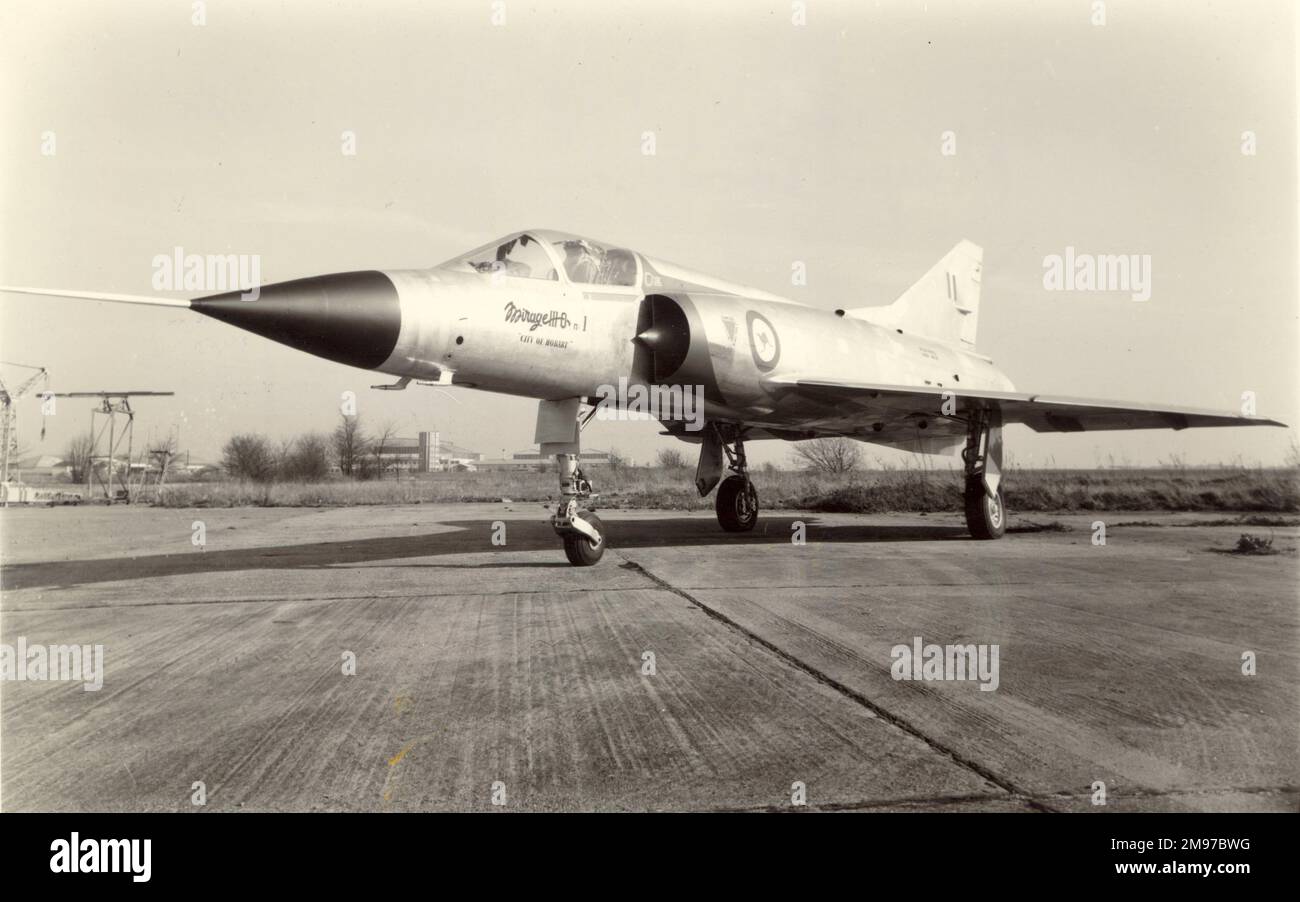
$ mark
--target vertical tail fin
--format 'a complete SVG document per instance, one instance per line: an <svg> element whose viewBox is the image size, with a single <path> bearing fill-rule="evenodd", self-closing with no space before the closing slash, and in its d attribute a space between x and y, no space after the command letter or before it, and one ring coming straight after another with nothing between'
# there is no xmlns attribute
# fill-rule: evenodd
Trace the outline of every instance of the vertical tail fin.
<svg viewBox="0 0 1300 902"><path fill-rule="evenodd" d="M890 305L849 309L845 314L886 327L971 349L976 342L983 250L968 239L959 243L920 279Z"/></svg>

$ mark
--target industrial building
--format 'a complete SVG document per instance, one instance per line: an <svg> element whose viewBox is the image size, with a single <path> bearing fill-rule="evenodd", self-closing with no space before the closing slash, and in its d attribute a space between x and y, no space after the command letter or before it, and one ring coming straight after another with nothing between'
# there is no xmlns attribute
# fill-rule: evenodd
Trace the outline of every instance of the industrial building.
<svg viewBox="0 0 1300 902"><path fill-rule="evenodd" d="M550 468L554 466L554 457L543 457L537 447L513 452L510 456L492 459L482 459L476 462L476 469L519 470L538 468ZM605 465L615 461L617 456L613 452L596 449L583 449L579 455L579 464L584 465ZM632 465L631 460L623 459L625 464Z"/></svg>
<svg viewBox="0 0 1300 902"><path fill-rule="evenodd" d="M385 442L380 457L385 474L405 474L436 472L461 467L472 469L481 458L481 454L442 439L440 433L435 431L422 431L415 437L392 437Z"/></svg>

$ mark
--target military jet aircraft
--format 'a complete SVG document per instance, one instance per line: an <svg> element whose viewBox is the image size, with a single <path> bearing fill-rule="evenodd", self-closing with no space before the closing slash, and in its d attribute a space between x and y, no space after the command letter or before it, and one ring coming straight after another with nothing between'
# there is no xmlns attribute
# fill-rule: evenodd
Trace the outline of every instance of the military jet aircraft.
<svg viewBox="0 0 1300 902"><path fill-rule="evenodd" d="M595 512L597 495L579 466L580 428L596 412L657 391L669 402L655 412L669 434L700 445L695 485L703 498L717 486L716 513L723 530L744 533L757 523L760 501L747 469L746 442L842 437L930 454L960 452L965 468L965 520L974 539L999 539L1007 526L1001 479L1002 426L1019 422L1041 432L1284 424L1272 420L1221 412L1019 393L991 359L976 350L983 250L969 241L962 241L891 304L824 311L603 242L545 229L513 233L430 269L366 271L321 275L263 286L253 301L234 291L191 300L23 288L6 291L183 307L332 361L397 376L397 382L375 388L400 389L417 380L539 399L535 441L557 461L561 498L550 521L574 566L593 565L603 555L608 531Z"/></svg>

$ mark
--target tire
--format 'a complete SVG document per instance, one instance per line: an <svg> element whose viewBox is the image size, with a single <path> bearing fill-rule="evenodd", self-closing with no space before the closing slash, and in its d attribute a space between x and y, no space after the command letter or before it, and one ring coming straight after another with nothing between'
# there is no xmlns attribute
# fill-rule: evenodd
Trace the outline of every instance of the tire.
<svg viewBox="0 0 1300 902"><path fill-rule="evenodd" d="M965 491L965 515L968 528L973 539L988 540L1002 538L1006 529L1006 510L1002 491L1000 486L995 497L989 497L984 488L982 479L972 479L967 481Z"/></svg>
<svg viewBox="0 0 1300 902"><path fill-rule="evenodd" d="M752 530L757 523L759 508L757 493L752 483L746 478L732 474L719 485L716 501L716 510L718 521L724 530L730 532L744 532Z"/></svg>
<svg viewBox="0 0 1300 902"><path fill-rule="evenodd" d="M600 542L594 543L584 535L574 532L564 534L563 541L566 557L573 566L591 566L600 561L605 549L605 532L602 521L593 513L582 511L579 516L597 530L600 535Z"/></svg>

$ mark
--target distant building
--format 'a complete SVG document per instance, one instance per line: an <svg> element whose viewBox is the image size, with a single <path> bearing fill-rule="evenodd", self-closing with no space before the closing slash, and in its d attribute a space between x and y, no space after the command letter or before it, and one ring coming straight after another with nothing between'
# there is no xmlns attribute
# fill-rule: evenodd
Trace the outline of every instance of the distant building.
<svg viewBox="0 0 1300 902"><path fill-rule="evenodd" d="M385 444L381 459L382 466L385 473L422 473L446 470L461 467L472 469L481 458L481 454L442 439L439 432L422 431L415 437L391 437Z"/></svg>
<svg viewBox="0 0 1300 902"><path fill-rule="evenodd" d="M17 461L14 469L21 473L53 477L66 476L70 471L70 467L64 459L53 455L36 455Z"/></svg>
<svg viewBox="0 0 1300 902"><path fill-rule="evenodd" d="M477 465L477 469L514 470L522 470L553 467L554 463L554 455L543 456L537 448L517 451L506 457L480 460ZM612 452L595 449L583 449L579 455L579 464L594 465L608 464L614 461L616 456Z"/></svg>
<svg viewBox="0 0 1300 902"><path fill-rule="evenodd" d="M579 455L579 463L610 463L616 458L612 452L595 449L583 449ZM550 463L554 462L554 455L543 456L538 449L527 449L514 452L511 456L512 460L524 462L539 463L543 462Z"/></svg>
<svg viewBox="0 0 1300 902"><path fill-rule="evenodd" d="M519 461L508 458L491 458L478 461L474 467L478 470L527 470L544 466L541 461Z"/></svg>

